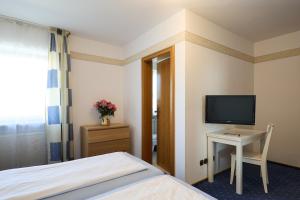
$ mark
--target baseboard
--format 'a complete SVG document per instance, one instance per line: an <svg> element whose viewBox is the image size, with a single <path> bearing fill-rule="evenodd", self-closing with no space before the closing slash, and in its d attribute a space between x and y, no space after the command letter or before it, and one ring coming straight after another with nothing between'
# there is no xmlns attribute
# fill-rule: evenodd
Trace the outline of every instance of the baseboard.
<svg viewBox="0 0 300 200"><path fill-rule="evenodd" d="M272 161L268 160L269 163L271 163L283 166L292 168L300 170L300 167L296 166L289 165L287 164L281 163L274 161Z"/></svg>
<svg viewBox="0 0 300 200"><path fill-rule="evenodd" d="M293 168L299 170L300 170L300 167L294 166L289 165L273 161L268 160L269 163L271 163L287 167ZM195 185L203 182L208 180L208 178L204 178L204 179L198 181L190 185ZM227 168L221 171L216 173L215 175L217 175L225 171L230 169L230 167Z"/></svg>
<svg viewBox="0 0 300 200"><path fill-rule="evenodd" d="M208 180L208 176L207 178L202 179L190 185L195 185ZM229 170L231 168L229 167L216 173L214 174L217 175L224 172L225 171Z"/></svg>
<svg viewBox="0 0 300 200"><path fill-rule="evenodd" d="M191 184L191 185L195 185L203 182L208 180L208 178L203 178L205 179L202 179L196 182Z"/></svg>

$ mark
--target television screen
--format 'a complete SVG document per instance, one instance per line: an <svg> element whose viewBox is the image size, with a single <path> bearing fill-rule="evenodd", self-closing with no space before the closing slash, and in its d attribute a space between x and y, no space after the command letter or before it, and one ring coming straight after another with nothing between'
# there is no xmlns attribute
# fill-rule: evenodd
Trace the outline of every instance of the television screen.
<svg viewBox="0 0 300 200"><path fill-rule="evenodd" d="M236 124L253 125L255 124L255 105L256 95L206 95L206 107L205 122L208 123L232 124Z"/></svg>

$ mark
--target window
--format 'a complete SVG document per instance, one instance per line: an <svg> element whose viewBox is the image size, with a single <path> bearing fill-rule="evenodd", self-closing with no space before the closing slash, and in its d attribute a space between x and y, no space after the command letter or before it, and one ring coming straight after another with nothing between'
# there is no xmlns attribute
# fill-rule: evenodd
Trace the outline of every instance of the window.
<svg viewBox="0 0 300 200"><path fill-rule="evenodd" d="M47 81L48 51L48 30L31 25L0 18L0 170L21 167L36 165L45 164L47 160L47 151L45 129L45 109Z"/></svg>
<svg viewBox="0 0 300 200"><path fill-rule="evenodd" d="M46 30L15 22L11 22L0 19L1 32L0 33L0 115L0 126L9 125L43 124L45 121L45 100L48 58L47 35Z"/></svg>

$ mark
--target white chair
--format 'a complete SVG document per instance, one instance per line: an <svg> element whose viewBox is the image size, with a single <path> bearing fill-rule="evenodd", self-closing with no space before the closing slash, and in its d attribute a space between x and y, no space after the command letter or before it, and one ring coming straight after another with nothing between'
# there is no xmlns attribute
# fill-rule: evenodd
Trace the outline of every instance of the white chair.
<svg viewBox="0 0 300 200"><path fill-rule="evenodd" d="M271 137L273 130L274 126L273 124L269 124L267 127L266 136L264 145L262 153L258 153L246 152L243 153L243 162L256 165L259 165L261 169L261 174L263 182L264 189L265 193L269 193L268 192L267 184L269 184L267 166L267 154ZM231 155L231 171L230 184L234 183L233 182L236 164L236 155L237 154L233 153Z"/></svg>

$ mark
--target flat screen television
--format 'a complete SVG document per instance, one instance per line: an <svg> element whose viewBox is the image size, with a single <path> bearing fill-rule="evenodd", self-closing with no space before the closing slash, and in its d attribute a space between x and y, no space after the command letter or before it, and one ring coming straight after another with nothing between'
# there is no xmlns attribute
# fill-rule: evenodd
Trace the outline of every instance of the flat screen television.
<svg viewBox="0 0 300 200"><path fill-rule="evenodd" d="M208 123L231 124L255 125L255 117L256 99L256 95L206 95L206 103L205 122Z"/></svg>

